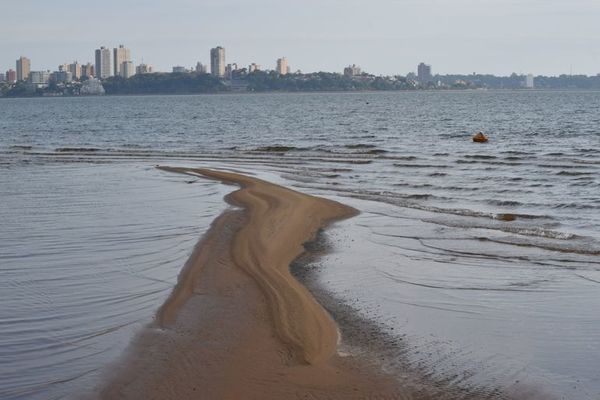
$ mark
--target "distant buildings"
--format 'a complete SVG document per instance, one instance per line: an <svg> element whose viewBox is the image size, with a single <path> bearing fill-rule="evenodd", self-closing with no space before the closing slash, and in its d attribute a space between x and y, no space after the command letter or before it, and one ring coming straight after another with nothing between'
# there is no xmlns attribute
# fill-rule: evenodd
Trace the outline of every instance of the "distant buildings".
<svg viewBox="0 0 600 400"><path fill-rule="evenodd" d="M432 77L431 66L422 62L418 65L417 72L417 78L419 83L424 84L428 83L432 81Z"/></svg>
<svg viewBox="0 0 600 400"><path fill-rule="evenodd" d="M122 67L123 69L123 63L131 61L131 50L123 46L125 45L119 45L119 47L113 49L113 68L115 76L123 76Z"/></svg>
<svg viewBox="0 0 600 400"><path fill-rule="evenodd" d="M188 72L186 68L182 66L176 66L172 67L172 72L175 73L184 73Z"/></svg>
<svg viewBox="0 0 600 400"><path fill-rule="evenodd" d="M153 73L153 67L150 65L142 63L136 67L136 74L146 74Z"/></svg>
<svg viewBox="0 0 600 400"><path fill-rule="evenodd" d="M255 63L251 63L248 68L248 72L250 73L261 70L260 65L259 65Z"/></svg>
<svg viewBox="0 0 600 400"><path fill-rule="evenodd" d="M281 75L285 75L290 72L290 68L288 64L288 61L286 57L283 57L276 60L276 72L280 74Z"/></svg>
<svg viewBox="0 0 600 400"><path fill-rule="evenodd" d="M96 78L101 79L106 79L112 76L111 55L110 49L103 47L95 50L95 74Z"/></svg>
<svg viewBox="0 0 600 400"><path fill-rule="evenodd" d="M136 74L136 69L132 61L125 61L121 63L121 76L126 79L128 79Z"/></svg>
<svg viewBox="0 0 600 400"><path fill-rule="evenodd" d="M88 78L88 79L94 76L95 75L94 66L90 63L89 62L85 65L82 65L81 68L81 77L84 78Z"/></svg>
<svg viewBox="0 0 600 400"><path fill-rule="evenodd" d="M354 64L352 64L352 65L345 68L344 69L343 74L348 77L352 77L361 75L362 72L360 67L359 67Z"/></svg>
<svg viewBox="0 0 600 400"><path fill-rule="evenodd" d="M204 74L208 73L208 71L207 66L203 64L200 62L199 61L196 65L195 69L196 73L200 74Z"/></svg>
<svg viewBox="0 0 600 400"><path fill-rule="evenodd" d="M528 74L525 79L525 87L529 89L533 89L534 87L534 78L533 74Z"/></svg>
<svg viewBox="0 0 600 400"><path fill-rule="evenodd" d="M58 71L57 71L50 74L49 79L51 82L56 83L69 83L73 81L73 76L71 72L63 69Z"/></svg>
<svg viewBox="0 0 600 400"><path fill-rule="evenodd" d="M221 78L225 76L225 70L226 66L225 61L225 49L220 46L210 49L210 54L211 74L217 77L221 77Z"/></svg>
<svg viewBox="0 0 600 400"><path fill-rule="evenodd" d="M17 80L17 74L15 70L9 69L6 73L6 80L7 82L12 84L16 82Z"/></svg>
<svg viewBox="0 0 600 400"><path fill-rule="evenodd" d="M50 80L50 72L48 71L31 71L29 74L29 83L33 86L37 87L38 88L46 87L48 84Z"/></svg>
<svg viewBox="0 0 600 400"><path fill-rule="evenodd" d="M16 62L16 71L17 75L16 77L17 81L24 81L28 80L30 73L31 67L31 63L29 59L25 57L21 56Z"/></svg>
<svg viewBox="0 0 600 400"><path fill-rule="evenodd" d="M82 68L81 64L76 61L75 61L71 64L69 64L68 68L69 72L71 72L73 79L78 80L80 80L82 76Z"/></svg>
<svg viewBox="0 0 600 400"><path fill-rule="evenodd" d="M225 69L225 77L230 80L231 80L233 76L233 72L237 70L238 68L238 67L237 63L233 63L231 64L227 64L226 68Z"/></svg>

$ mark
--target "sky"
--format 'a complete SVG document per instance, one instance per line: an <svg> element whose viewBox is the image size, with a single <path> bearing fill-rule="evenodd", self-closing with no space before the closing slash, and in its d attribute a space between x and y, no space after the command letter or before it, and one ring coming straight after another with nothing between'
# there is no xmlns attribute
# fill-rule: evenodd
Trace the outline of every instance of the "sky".
<svg viewBox="0 0 600 400"><path fill-rule="evenodd" d="M15 60L22 55L32 59L32 70L55 70L59 64L76 60L82 63L94 62L94 49L104 46L112 48L122 44L131 49L134 63L145 62L164 72L176 65L191 67L199 61L208 65L210 48L220 45L226 48L226 60L242 66L254 62L266 69L274 69L277 58L286 56L293 71L342 71L348 64L358 64L364 71L378 75L404 75L415 70L419 62L431 63L434 74L477 73L508 75L513 72L538 75L581 74L595 75L600 72L600 0L293 0L110 0L83 2L68 0L0 0L0 72L15 67Z"/></svg>

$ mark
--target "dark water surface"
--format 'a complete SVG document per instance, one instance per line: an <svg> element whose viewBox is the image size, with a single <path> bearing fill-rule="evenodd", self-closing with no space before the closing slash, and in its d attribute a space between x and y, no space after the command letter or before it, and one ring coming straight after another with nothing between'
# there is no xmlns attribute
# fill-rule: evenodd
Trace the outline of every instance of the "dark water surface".
<svg viewBox="0 0 600 400"><path fill-rule="evenodd" d="M402 348L388 348L383 367L395 373L408 365L427 372L430 379L494 398L520 397L592 399L600 398L600 114L600 93L594 92L448 92L127 97L0 100L0 398L61 398L92 385L102 367L121 353L135 329L151 320L153 313L167 295L194 243L225 206L221 198L229 189L212 182L167 174L152 168L156 164L238 168L304 191L333 198L357 207L363 214L335 226L329 233L336 250L319 262L319 276L326 290L403 341ZM492 138L488 144L472 144L469 136L480 129Z"/></svg>

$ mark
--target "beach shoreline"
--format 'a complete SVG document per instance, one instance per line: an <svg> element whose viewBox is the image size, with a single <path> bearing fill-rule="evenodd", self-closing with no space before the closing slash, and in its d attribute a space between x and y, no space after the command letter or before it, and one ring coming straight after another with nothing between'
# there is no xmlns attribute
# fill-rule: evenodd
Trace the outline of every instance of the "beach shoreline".
<svg viewBox="0 0 600 400"><path fill-rule="evenodd" d="M339 331L334 321L308 290L291 275L289 265L305 251L304 243L314 240L319 230L336 221L354 216L357 211L334 201L304 194L255 178L235 173L203 169L159 167L165 171L205 177L242 187L226 196L227 203L240 208L228 210L217 217L188 260L171 295L158 312L155 322L138 333L126 353L110 370L96 394L101 399L119 398L172 399L202 398L219 399L321 399L407 398L394 378L351 356L341 357L338 353Z"/></svg>

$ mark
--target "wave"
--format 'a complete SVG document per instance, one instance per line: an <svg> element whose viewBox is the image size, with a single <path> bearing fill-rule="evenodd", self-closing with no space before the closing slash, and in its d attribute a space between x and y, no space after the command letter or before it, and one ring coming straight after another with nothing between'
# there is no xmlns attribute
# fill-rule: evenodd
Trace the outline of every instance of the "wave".
<svg viewBox="0 0 600 400"><path fill-rule="evenodd" d="M97 148L76 147L62 147L60 148L56 148L55 151L61 153L65 152L72 153L79 153L79 152L83 153L94 152L98 152L102 150L103 149Z"/></svg>
<svg viewBox="0 0 600 400"><path fill-rule="evenodd" d="M593 172L573 171L562 170L562 171L556 173L556 175L563 176L585 176L594 175L594 173Z"/></svg>
<svg viewBox="0 0 600 400"><path fill-rule="evenodd" d="M371 144L366 144L359 143L355 144L348 144L344 145L345 148L352 149L371 149L376 148L376 146Z"/></svg>
<svg viewBox="0 0 600 400"><path fill-rule="evenodd" d="M500 152L503 154L520 155L530 155L528 156L534 155L534 153L519 151L515 151L509 150L511 151L504 151Z"/></svg>
<svg viewBox="0 0 600 400"><path fill-rule="evenodd" d="M549 242L545 236L543 236L537 240L534 236L527 239L515 237L497 238L482 238L482 239L490 242L525 247L530 247L557 252L577 254L588 256L594 256L594 259L587 262L597 263L595 256L600 255L600 247L598 247L598 243L591 243L588 238L576 237L581 240L571 242L567 241L563 241L559 242L555 241ZM570 268L576 268L572 267L567 267Z"/></svg>
<svg viewBox="0 0 600 400"><path fill-rule="evenodd" d="M397 167L408 168L449 168L449 165L421 164L399 163L394 163L393 165Z"/></svg>
<svg viewBox="0 0 600 400"><path fill-rule="evenodd" d="M570 203L562 203L554 205L552 208L559 209L599 209L600 207L600 206L596 206L588 204L584 204L572 202Z"/></svg>
<svg viewBox="0 0 600 400"><path fill-rule="evenodd" d="M488 160L491 159L497 159L497 157L492 155L479 155L475 154L477 155L464 155L465 158L476 159Z"/></svg>
<svg viewBox="0 0 600 400"><path fill-rule="evenodd" d="M252 151L264 152L285 153L290 151L305 150L307 149L299 148L294 146L274 145L272 146L265 146L256 148Z"/></svg>
<svg viewBox="0 0 600 400"><path fill-rule="evenodd" d="M488 199L484 201L486 202L493 205L502 206L512 207L523 206L523 203L513 200L502 200L492 199Z"/></svg>

